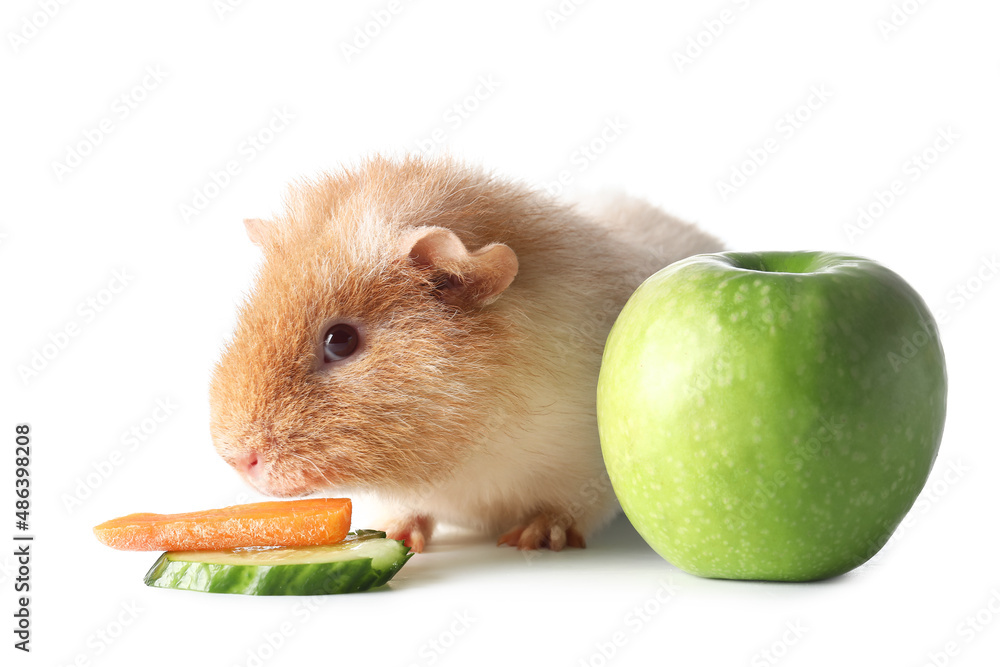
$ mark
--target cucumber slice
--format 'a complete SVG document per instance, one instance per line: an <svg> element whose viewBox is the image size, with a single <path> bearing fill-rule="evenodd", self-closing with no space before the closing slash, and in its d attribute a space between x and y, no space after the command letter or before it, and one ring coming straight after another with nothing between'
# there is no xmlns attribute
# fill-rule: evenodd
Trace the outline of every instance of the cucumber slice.
<svg viewBox="0 0 1000 667"><path fill-rule="evenodd" d="M387 583L412 555L402 541L387 539L383 531L360 530L351 533L342 541L331 545L304 547L249 547L210 551L176 551L163 553L144 577L147 586L218 593L257 595L320 595L364 591Z"/></svg>

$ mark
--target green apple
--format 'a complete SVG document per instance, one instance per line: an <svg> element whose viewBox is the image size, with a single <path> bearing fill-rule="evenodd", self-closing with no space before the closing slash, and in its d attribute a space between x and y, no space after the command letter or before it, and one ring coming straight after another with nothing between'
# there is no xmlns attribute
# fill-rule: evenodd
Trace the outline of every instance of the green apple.
<svg viewBox="0 0 1000 667"><path fill-rule="evenodd" d="M946 379L943 351L932 315L917 293L897 274L869 259L821 252L724 253L694 256L665 268L644 282L625 305L606 342L598 387L597 410L603 454L614 489L633 526L660 555L687 572L714 578L802 581L834 577L863 563L884 545L921 491L937 454L945 419Z"/></svg>

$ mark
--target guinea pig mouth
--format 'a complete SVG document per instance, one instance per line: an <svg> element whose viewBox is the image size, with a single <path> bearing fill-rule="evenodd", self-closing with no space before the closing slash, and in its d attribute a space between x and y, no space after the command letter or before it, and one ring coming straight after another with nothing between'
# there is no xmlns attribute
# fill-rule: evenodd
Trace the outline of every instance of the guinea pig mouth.
<svg viewBox="0 0 1000 667"><path fill-rule="evenodd" d="M250 482L259 492L266 495L279 498L291 498L305 496L310 494L316 490L310 487L294 488L290 489L286 488L276 488L265 486L259 483Z"/></svg>
<svg viewBox="0 0 1000 667"><path fill-rule="evenodd" d="M292 497L308 495L335 486L335 479L321 471L315 464L304 457L292 455L296 458L281 465L261 465L258 469L241 471L245 479L260 492L275 497ZM291 466L300 462L295 459L301 459L302 466Z"/></svg>
<svg viewBox="0 0 1000 667"><path fill-rule="evenodd" d="M320 490L321 486L316 484L307 482L295 483L290 483L287 481L279 482L269 479L252 478L247 480L257 491L269 496L283 498L288 498L304 496Z"/></svg>

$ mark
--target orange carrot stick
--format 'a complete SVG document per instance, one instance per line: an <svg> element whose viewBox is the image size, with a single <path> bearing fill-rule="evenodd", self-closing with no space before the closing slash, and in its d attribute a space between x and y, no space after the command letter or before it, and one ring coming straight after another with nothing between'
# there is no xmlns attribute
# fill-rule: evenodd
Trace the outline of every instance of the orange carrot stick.
<svg viewBox="0 0 1000 667"><path fill-rule="evenodd" d="M132 514L105 522L93 528L97 538L106 545L123 550L210 550L248 546L305 546L331 544L343 540L350 528L352 504L347 498L317 498L291 501L272 501L240 505L206 511L164 515L145 513Z"/></svg>

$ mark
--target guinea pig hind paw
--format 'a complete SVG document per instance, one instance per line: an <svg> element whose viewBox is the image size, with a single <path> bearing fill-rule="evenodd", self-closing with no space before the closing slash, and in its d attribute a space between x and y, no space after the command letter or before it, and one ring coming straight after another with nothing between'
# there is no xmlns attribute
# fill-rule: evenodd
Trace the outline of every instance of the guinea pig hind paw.
<svg viewBox="0 0 1000 667"><path fill-rule="evenodd" d="M516 547L518 546L518 541L521 535L524 531L524 526L518 526L502 534L497 541L497 546L506 545Z"/></svg>
<svg viewBox="0 0 1000 667"><path fill-rule="evenodd" d="M499 537L497 545L507 545L516 547L521 550L549 549L553 551L560 551L567 546L578 548L585 548L585 541L581 533L573 526L566 526L546 514L540 514L528 524L515 527Z"/></svg>

